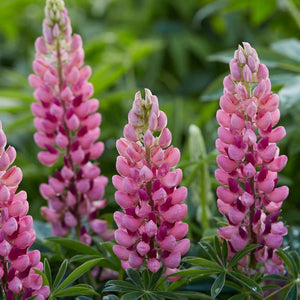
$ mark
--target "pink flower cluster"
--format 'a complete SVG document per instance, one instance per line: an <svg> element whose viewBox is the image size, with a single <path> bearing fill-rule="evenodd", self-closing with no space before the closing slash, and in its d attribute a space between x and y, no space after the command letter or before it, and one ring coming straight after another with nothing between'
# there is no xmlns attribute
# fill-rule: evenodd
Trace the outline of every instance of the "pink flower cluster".
<svg viewBox="0 0 300 300"><path fill-rule="evenodd" d="M261 245L255 252L251 254L248 260L250 267L255 268L257 262L264 264L266 273L278 273L283 270L282 261L275 252L281 246L283 238L287 233L287 229L281 221L277 222L282 204L288 195L289 191L287 186L276 187L278 179L277 173L283 169L287 162L287 157L279 154L279 149L276 145L286 134L284 127L280 126L274 128L280 118L278 95L271 92L271 85L268 75L268 68L260 62L256 52L248 43L243 43L243 47L239 47L230 63L230 75L226 76L223 82L224 86L224 93L220 99L221 108L217 113L217 120L220 125L218 132L219 137L216 142L216 147L221 154L216 158L219 168L215 173L216 178L223 186L217 187L218 204L219 210L227 219L230 224L217 230L220 237L228 241L231 257L236 252L244 248L248 242ZM247 263L245 258L243 263Z"/></svg>
<svg viewBox="0 0 300 300"><path fill-rule="evenodd" d="M6 142L6 137L4 133L0 121L0 212L1 216L0 221L0 270L1 288L7 300L15 300L18 294L22 299L26 299L34 295L38 295L35 299L41 300L46 299L49 295L49 286L42 286L42 276L36 273L33 269L43 270L43 265L40 261L41 256L39 250L27 251L35 240L36 236L33 226L33 220L31 216L27 214L29 207L27 200L27 196L25 191L16 192L18 186L22 179L22 171L16 166L9 168L16 158L16 152L14 148L10 146L5 150Z"/></svg>
<svg viewBox="0 0 300 300"><path fill-rule="evenodd" d="M187 205L181 203L187 198L187 191L185 187L176 188L182 180L182 169L170 169L176 166L180 158L180 151L170 145L172 137L170 131L166 128L167 120L165 113L159 110L157 97L152 95L150 91L145 89L145 100L141 98L140 92L136 93L132 108L128 117L129 122L124 128L124 138L119 139L116 144L119 154L116 165L117 170L120 175L113 176L113 183L116 189L115 199L124 212L116 211L113 217L119 228L115 231L115 239L118 244L113 247L115 254L120 258L123 268L138 268L146 261L149 270L155 274L164 264L166 276L176 271L182 257L190 248L190 239L184 238L188 231L188 225L181 221L187 213Z"/></svg>
<svg viewBox="0 0 300 300"><path fill-rule="evenodd" d="M48 222L52 223L53 233L58 236L63 236L69 233L71 228L75 228L77 235L83 243L91 244L91 237L83 222L88 222L90 228L104 240L113 239L113 232L107 229L107 221L97 219L99 209L105 208L106 200L102 200L108 179L101 175L100 168L89 160L100 158L105 146L102 142L97 142L100 132L101 115L97 111L99 104L98 99L90 99L93 93L93 85L87 81L91 74L91 68L84 65L84 54L81 37L77 34L71 35L71 26L63 0L47 0L45 12L46 16L43 25L44 36L37 39L35 44L36 50L36 56L32 66L35 73L29 76L29 82L35 90L34 95L37 102L32 104L31 108L35 117L34 123L38 131L34 136L35 143L44 150L38 154L40 162L48 166L52 165L62 156L64 165L61 171L56 171L55 177L50 177L48 183L40 186L41 195L48 201L48 207L42 207L42 213Z"/></svg>

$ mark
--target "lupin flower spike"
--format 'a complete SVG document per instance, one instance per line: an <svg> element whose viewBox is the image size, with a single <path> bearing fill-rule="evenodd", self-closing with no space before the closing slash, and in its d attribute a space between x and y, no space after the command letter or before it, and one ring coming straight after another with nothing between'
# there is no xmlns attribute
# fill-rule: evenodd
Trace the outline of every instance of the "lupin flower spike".
<svg viewBox="0 0 300 300"><path fill-rule="evenodd" d="M280 126L274 128L280 117L278 95L271 92L271 85L268 75L268 68L260 62L256 52L248 43L243 43L243 47L239 47L230 63L230 75L226 76L223 82L224 86L224 92L220 99L221 108L217 113L217 120L220 125L218 132L219 137L216 142L216 147L221 154L216 158L219 168L215 173L216 178L222 185L217 188L218 203L219 211L227 218L229 225L218 229L218 233L222 239L228 241L231 257L238 251L244 248L248 243L261 245L240 263L246 265L255 270L258 262L264 264L266 273L280 273L283 269L283 263L276 253L276 249L281 246L283 238L287 233L287 229L281 221L277 222L283 201L287 198L289 191L287 186L276 187L278 179L277 173L283 169L287 162L287 157L279 154L279 149L276 145L286 134L284 127Z"/></svg>
<svg viewBox="0 0 300 300"><path fill-rule="evenodd" d="M44 150L38 153L38 158L43 165L51 166L62 156L64 165L61 171L56 171L55 177L50 177L48 184L42 184L39 189L42 195L48 202L48 207L42 207L42 213L47 221L51 222L53 233L58 236L63 236L69 233L71 228L76 228L76 233L82 242L90 244L92 239L83 223L83 218L87 219L90 228L104 240L113 239L113 232L107 229L107 222L96 218L99 210L105 207L106 201L102 199L108 179L100 174L100 168L89 160L100 158L104 148L104 144L97 141L100 134L101 115L97 111L99 104L98 99L90 99L93 93L93 85L87 81L91 74L91 68L84 65L84 54L81 37L77 34L71 35L71 26L63 0L47 0L43 25L43 37L38 37L35 44L36 50L36 56L32 66L35 73L29 76L29 82L35 90L34 95L37 102L32 104L31 108L35 117L34 123L38 131L34 136L35 143Z"/></svg>
<svg viewBox="0 0 300 300"><path fill-rule="evenodd" d="M116 189L115 199L124 212L114 212L114 219L119 228L115 231L115 239L118 244L113 247L115 254L120 258L123 268L138 268L146 261L148 269L155 274L164 265L165 276L176 272L182 256L189 250L190 240L185 237L188 231L188 224L181 222L187 211L187 205L181 203L187 198L187 191L185 187L176 188L182 180L182 169L170 170L177 165L180 158L180 151L170 145L172 136L170 131L166 128L167 120L165 113L159 110L157 97L152 95L149 89L145 89L145 100L141 98L140 92L136 93L132 108L129 113L128 122L123 131L125 137L118 140L116 145L120 155L117 159L116 167L119 174L113 177L113 183Z"/></svg>
<svg viewBox="0 0 300 300"><path fill-rule="evenodd" d="M27 214L29 207L27 200L27 196L25 191L16 192L19 184L22 179L22 173L21 169L15 166L9 167L14 161L16 157L16 152L14 148L10 146L5 150L6 142L6 137L0 121L0 212L1 216L0 221L0 287L7 300L22 299L27 299L34 295L38 295L35 299L41 300L46 299L49 295L49 287L42 285L42 276L36 273L34 269L43 270L43 265L40 261L40 253L38 250L28 251L35 240L36 236L33 226L33 220L31 216Z"/></svg>

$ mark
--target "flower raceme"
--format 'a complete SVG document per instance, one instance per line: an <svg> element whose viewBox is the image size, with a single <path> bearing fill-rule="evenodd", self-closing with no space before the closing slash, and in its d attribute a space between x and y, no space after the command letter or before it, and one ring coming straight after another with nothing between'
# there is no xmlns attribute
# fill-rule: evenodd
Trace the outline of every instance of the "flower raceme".
<svg viewBox="0 0 300 300"><path fill-rule="evenodd" d="M1 212L0 224L0 284L3 294L5 294L7 300L20 299L19 296L23 299L27 299L34 295L38 295L35 299L41 300L46 299L49 295L49 286L42 286L42 276L36 273L34 269L43 270L43 265L40 261L40 252L37 250L30 251L28 250L35 240L36 236L33 226L33 220L31 216L27 214L29 206L27 200L27 196L25 191L16 192L18 186L22 179L22 172L17 166L9 167L14 161L16 157L16 152L14 148L10 146L5 150L6 142L6 138L0 121L0 214Z"/></svg>
<svg viewBox="0 0 300 300"><path fill-rule="evenodd" d="M104 240L111 239L113 235L112 231L108 230L106 221L97 219L98 211L106 206L106 201L102 199L108 179L100 174L100 168L89 160L100 158L105 145L97 140L100 134L101 115L97 111L99 104L98 99L90 99L93 93L93 87L87 80L91 74L91 68L84 65L84 54L81 37L77 34L71 35L71 26L63 0L47 0L45 12L46 16L43 25L43 37L38 37L35 44L36 50L36 56L32 66L35 73L29 76L29 81L34 90L34 96L37 102L32 104L31 108L35 117L34 123L38 131L34 136L35 143L44 150L38 153L38 158L42 164L49 166L53 165L62 156L64 165L61 171L56 171L55 177L50 177L48 183L40 186L41 195L48 201L48 207L42 207L42 213L48 222L52 222L52 230L55 235L62 236L68 234L71 228L76 228L76 232L81 241L90 244L91 237L83 223L84 217L88 221L90 228Z"/></svg>
<svg viewBox="0 0 300 300"><path fill-rule="evenodd" d="M177 188L182 178L182 171L178 168L172 171L171 168L176 166L180 158L179 150L170 145L172 137L170 131L166 128L167 120L165 113L159 110L157 97L152 95L150 91L145 89L145 100L141 98L140 92L136 93L132 108L129 113L128 122L123 131L125 137L118 140L116 144L119 154L116 165L117 170L120 175L113 176L113 183L116 189L115 199L124 212L118 211L114 213L114 219L119 228L115 232L115 239L118 244L113 247L115 254L120 258L123 268L138 268L146 261L148 269L155 274L161 267L161 261L165 268L165 275L169 275L176 271L182 256L189 250L190 242L185 236L188 230L188 224L181 222L187 211L187 205L181 203L187 198L187 189L183 187Z"/></svg>
<svg viewBox="0 0 300 300"><path fill-rule="evenodd" d="M266 273L280 273L283 269L282 261L275 252L281 246L283 238L287 233L287 229L281 221L277 222L282 204L288 195L289 190L287 186L276 187L278 179L277 173L283 169L287 162L287 157L279 154L279 149L276 144L286 135L284 127L280 126L274 128L280 117L278 95L271 92L271 85L268 75L268 68L260 62L256 52L248 43L243 43L243 47L239 47L230 63L230 75L226 76L223 82L224 86L224 92L220 99L221 109L217 111L217 120L220 125L218 132L219 137L216 142L216 147L221 154L216 158L219 168L215 173L216 179L223 185L217 188L218 203L219 211L228 219L229 225L218 229L219 236L228 241L231 255L245 247L248 242L261 245L248 258L249 267L255 268L257 262L264 264ZM242 263L246 264L246 258Z"/></svg>

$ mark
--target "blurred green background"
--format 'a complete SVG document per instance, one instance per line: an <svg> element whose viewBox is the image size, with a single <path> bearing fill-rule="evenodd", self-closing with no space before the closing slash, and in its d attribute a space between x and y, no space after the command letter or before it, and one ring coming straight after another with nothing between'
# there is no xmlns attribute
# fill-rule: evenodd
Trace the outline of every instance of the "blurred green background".
<svg viewBox="0 0 300 300"><path fill-rule="evenodd" d="M278 92L281 99L282 124L287 128L287 137L280 143L281 151L289 156L288 165L280 175L280 184L287 184L290 188L290 195L283 205L283 216L289 225L300 225L300 109L300 25L300 0L249 0L222 0L216 1L198 0L65 0L74 31L82 36L86 55L86 63L92 66L93 72L91 80L95 89L95 95L100 101L100 110L102 114L101 137L106 146L105 153L99 160L103 175L110 177L115 173L115 161L117 154L114 143L121 135L136 91L148 87L159 99L161 109L166 112L169 120L168 126L173 134L173 144L182 150L181 166L184 171L184 184L189 186L189 214L191 233L197 239L203 234L200 230L215 226L213 220L216 215L214 191L217 185L212 173L216 166L214 144L218 127L215 117L219 98L222 92L222 80L229 72L228 63L239 43L247 41L256 48L261 59L269 68L274 93ZM23 169L24 177L21 188L26 190L31 207L29 212L37 219L42 219L38 209L47 202L39 195L38 187L58 166L48 168L41 165L36 158L38 150L33 141L34 125L29 105L34 101L27 77L32 71L31 64L34 57L34 40L41 35L45 0L0 0L0 117L9 142L17 148L18 155L16 163ZM110 180L106 193L109 203L104 213L112 212L116 208L113 198L114 191ZM200 127L204 138L204 144L197 132L199 147L195 149L193 128L189 130L191 123ZM205 197L207 225L202 222L203 211L194 209ZM210 179L202 174L210 174Z"/></svg>

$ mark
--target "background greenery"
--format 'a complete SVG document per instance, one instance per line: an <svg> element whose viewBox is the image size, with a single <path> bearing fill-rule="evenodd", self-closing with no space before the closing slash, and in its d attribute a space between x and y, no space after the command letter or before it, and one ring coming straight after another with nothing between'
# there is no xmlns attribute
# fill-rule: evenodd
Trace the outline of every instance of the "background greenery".
<svg viewBox="0 0 300 300"><path fill-rule="evenodd" d="M269 68L274 91L279 93L281 100L282 124L287 128L287 136L280 144L282 153L286 153L289 158L288 165L280 175L280 183L290 186L290 195L283 205L283 216L293 228L293 234L299 235L297 228L300 224L300 171L300 43L298 39L300 27L300 1L284 0L252 1L220 0L216 1L202 0L66 0L74 32L82 34L87 63L94 69L91 81L94 85L96 97L100 99L100 111L103 117L101 139L105 142L106 151L99 161L103 173L110 178L115 172L116 149L115 142L121 135L136 91L145 87L150 88L159 98L161 109L167 113L170 129L173 134L173 144L181 149L183 154L181 166L184 170L184 184L188 185L190 191L188 201L190 208L188 217L192 236L196 242L204 234L214 233L216 215L214 190L217 184L213 177L213 171L216 166L214 144L218 125L215 119L215 113L218 108L218 100L222 92L222 80L229 71L227 64L240 42L247 41L256 48L261 59ZM24 177L21 188L27 191L31 207L29 212L40 221L39 207L47 204L38 193L39 184L46 181L49 174L53 174L53 169L42 166L35 157L39 149L34 145L32 136L35 131L29 105L33 102L32 91L27 82L28 75L32 72L31 63L34 57L34 40L41 35L45 1L35 0L0 0L0 116L10 144L17 148L17 164L23 169ZM106 195L109 204L103 213L108 214L117 208L113 198L114 191L110 180ZM189 128L192 123L201 128L204 141L195 127ZM191 209L205 203L205 209ZM210 180L202 174L210 174Z"/></svg>

